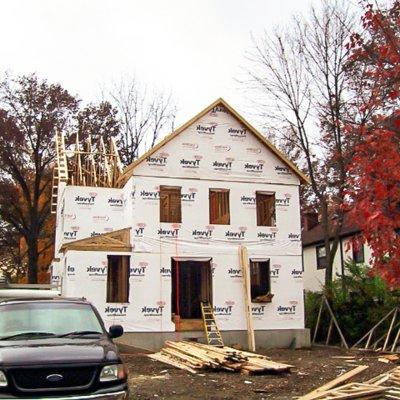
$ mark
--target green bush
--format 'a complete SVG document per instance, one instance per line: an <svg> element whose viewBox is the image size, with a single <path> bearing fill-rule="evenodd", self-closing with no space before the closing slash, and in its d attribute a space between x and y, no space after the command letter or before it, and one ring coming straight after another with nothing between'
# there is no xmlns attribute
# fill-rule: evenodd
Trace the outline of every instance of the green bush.
<svg viewBox="0 0 400 400"><path fill-rule="evenodd" d="M346 268L347 272L344 276L325 286L323 293L327 298L337 319L343 333L349 345L353 344L356 342L399 303L400 292L397 290L391 290L386 284L383 279L372 274L370 267L363 265L359 265L352 263L347 263ZM306 325L314 333L319 308L321 303L322 293L307 292L305 297ZM329 324L330 316L324 307L317 339L325 340ZM376 333L376 339L383 333L390 323L390 319L380 327ZM331 338L337 342L340 340L334 329L335 334Z"/></svg>

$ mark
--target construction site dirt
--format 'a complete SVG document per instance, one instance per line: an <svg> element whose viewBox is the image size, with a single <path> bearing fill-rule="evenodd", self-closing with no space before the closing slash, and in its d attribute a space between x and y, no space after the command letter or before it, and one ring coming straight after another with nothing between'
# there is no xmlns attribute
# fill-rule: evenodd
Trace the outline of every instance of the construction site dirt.
<svg viewBox="0 0 400 400"><path fill-rule="evenodd" d="M395 362L378 360L382 356L372 352L348 351L330 347L315 347L310 350L272 349L258 352L269 357L274 361L294 365L290 373L271 375L243 375L239 373L200 371L196 374L181 370L146 357L149 352L126 346L121 346L121 351L129 369L129 382L132 393L132 399L208 399L212 400L227 399L295 399L307 393L359 365L366 365L370 367L365 370L352 380L362 382L391 369L396 366Z"/></svg>

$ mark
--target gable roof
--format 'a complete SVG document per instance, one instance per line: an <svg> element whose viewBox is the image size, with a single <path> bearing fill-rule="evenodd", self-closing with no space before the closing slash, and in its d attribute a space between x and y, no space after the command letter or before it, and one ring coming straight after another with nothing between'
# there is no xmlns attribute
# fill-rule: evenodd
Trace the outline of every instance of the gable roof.
<svg viewBox="0 0 400 400"><path fill-rule="evenodd" d="M208 106L195 116L180 127L168 135L162 140L125 168L118 181L122 186L129 178L134 168L147 158L156 152L166 144L173 139L190 126L217 106L220 105L224 106L235 118L251 132L255 135L258 140L265 146L290 169L296 174L302 183L309 183L308 177L297 168L293 162L292 162L275 147L270 141L248 122L222 98L219 98Z"/></svg>
<svg viewBox="0 0 400 400"><path fill-rule="evenodd" d="M111 232L70 242L62 245L60 251L65 253L69 250L90 251L104 251L127 252L132 252L132 247L130 241L130 232L131 228L127 228L119 230Z"/></svg>

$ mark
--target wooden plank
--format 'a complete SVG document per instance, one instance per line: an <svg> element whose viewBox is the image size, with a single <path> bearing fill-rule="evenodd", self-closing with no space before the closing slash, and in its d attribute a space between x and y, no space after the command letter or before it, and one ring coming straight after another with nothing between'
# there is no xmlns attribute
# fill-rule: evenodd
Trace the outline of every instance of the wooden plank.
<svg viewBox="0 0 400 400"><path fill-rule="evenodd" d="M372 339L373 331L371 331L369 335L366 343L364 348L367 349L368 349L371 339Z"/></svg>
<svg viewBox="0 0 400 400"><path fill-rule="evenodd" d="M333 321L335 325L340 336L342 342L346 348L347 349L349 348L345 338L341 330L334 314L326 297L324 295L324 300Z"/></svg>
<svg viewBox="0 0 400 400"><path fill-rule="evenodd" d="M178 361L185 363L190 363L193 368L203 368L205 363L194 357L191 357L176 350L171 348L164 348L160 351L161 355L164 355L168 357L172 357L178 359Z"/></svg>
<svg viewBox="0 0 400 400"><path fill-rule="evenodd" d="M386 337L383 347L383 349L381 350L385 351L387 346L390 339L390 336L397 317L398 311L397 307L393 315L388 332L387 333Z"/></svg>
<svg viewBox="0 0 400 400"><path fill-rule="evenodd" d="M263 355L258 354L244 351L225 346L221 348L211 347L208 345L202 343L196 342L192 342L191 344L198 347L207 349L211 351L211 350L215 352L229 356L230 355L241 357L241 358L246 359L249 357L263 359L269 360L269 358Z"/></svg>
<svg viewBox="0 0 400 400"><path fill-rule="evenodd" d="M163 356L158 353L154 353L156 354L151 354L146 356L150 358L164 363L175 367L181 369L185 370L194 374L198 374L196 370L188 366L173 360L171 358Z"/></svg>
<svg viewBox="0 0 400 400"><path fill-rule="evenodd" d="M312 344L314 344L316 340L317 334L319 327L321 316L323 308L324 301L325 300L321 299L321 302L317 318L317 320L313 336Z"/></svg>
<svg viewBox="0 0 400 400"><path fill-rule="evenodd" d="M400 327L397 331L397 333L394 340L393 344L391 348L391 352L395 352L397 343L399 339L400 335Z"/></svg>
<svg viewBox="0 0 400 400"><path fill-rule="evenodd" d="M358 374L370 367L366 365L361 365L343 374L323 385L319 387L313 391L299 398L299 400L307 400L316 399L321 392L325 392L340 385L340 384L344 383Z"/></svg>
<svg viewBox="0 0 400 400"><path fill-rule="evenodd" d="M325 345L329 345L329 343L332 331L333 323L333 319L331 318L329 325L326 341Z"/></svg>
<svg viewBox="0 0 400 400"><path fill-rule="evenodd" d="M209 362L214 364L217 365L216 358L217 357L212 357L211 355L206 353L205 351L200 351L195 349L194 350L192 345L187 345L181 342L176 342L166 341L166 344L165 342L167 348L169 347L177 350L191 357L196 357L201 360L205 362Z"/></svg>
<svg viewBox="0 0 400 400"><path fill-rule="evenodd" d="M289 370L292 366L290 365L277 363L272 361L264 360L251 359L245 364L248 366L256 366L265 370L268 371L284 372Z"/></svg>
<svg viewBox="0 0 400 400"><path fill-rule="evenodd" d="M239 246L239 258L243 276L244 286L245 310L246 319L247 325L248 347L250 351L255 351L255 337L253 323L251 303L251 288L250 281L249 264L247 248L244 246Z"/></svg>

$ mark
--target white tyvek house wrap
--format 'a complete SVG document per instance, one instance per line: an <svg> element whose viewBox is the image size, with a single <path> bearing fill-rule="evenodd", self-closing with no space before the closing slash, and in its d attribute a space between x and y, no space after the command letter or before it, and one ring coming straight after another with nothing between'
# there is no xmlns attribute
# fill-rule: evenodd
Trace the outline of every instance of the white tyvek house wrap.
<svg viewBox="0 0 400 400"><path fill-rule="evenodd" d="M288 184L298 184L299 180L287 166L268 149L232 115L227 113L223 107L217 107L219 111L211 112L194 123L174 139L166 144L158 151L150 156L134 169L134 175L139 175L167 177L179 177L218 180L283 183Z"/></svg>
<svg viewBox="0 0 400 400"><path fill-rule="evenodd" d="M171 257L212 257L213 279L213 301L220 330L245 330L243 282L239 264L238 247L241 243L248 248L249 257L270 258L272 292L274 296L271 303L256 303L252 305L255 330L304 328L301 244L300 240L299 179L268 149L233 117L219 107L195 123L137 166L123 189L66 187L62 229L63 243L131 226L132 246L129 304L106 304L107 252L68 251L60 263L63 267L63 286L67 295L88 297L96 305L107 324L121 323L127 332L147 332L174 331L175 327L171 320ZM159 223L159 189L160 185L180 186L182 194L182 224ZM231 225L209 225L209 188L230 189ZM274 192L276 197L276 227L256 227L255 191Z"/></svg>
<svg viewBox="0 0 400 400"><path fill-rule="evenodd" d="M245 244L253 254L266 255L301 255L300 227L298 187L294 186L265 184L261 183L223 182L212 182L204 180L197 180L162 178L162 184L170 186L181 186L182 200L182 224L159 223L159 187L160 179L152 177L134 177L135 187L134 199L133 226L132 233L135 252L158 252L176 254L200 254L204 255L219 254L230 254L237 251L238 244ZM208 205L209 188L222 188L230 190L230 225L210 225ZM256 225L255 190L276 192L276 227L261 227Z"/></svg>
<svg viewBox="0 0 400 400"><path fill-rule="evenodd" d="M61 244L114 231L129 226L129 222L124 218L132 216L127 212L128 203L123 189L88 187L67 186L64 193L63 200L63 223L61 228L62 234L60 237Z"/></svg>
<svg viewBox="0 0 400 400"><path fill-rule="evenodd" d="M56 226L56 237L55 241L56 257L60 257L58 251L63 244L89 237L92 237L130 226L132 217L131 201L129 200L130 192L128 184L122 189L73 186L66 186L63 190L61 194L57 211ZM52 269L51 279L53 283L59 283L62 273L63 265L59 262L53 262Z"/></svg>
<svg viewBox="0 0 400 400"><path fill-rule="evenodd" d="M63 279L66 296L84 296L96 306L108 326L116 323L122 324L127 332L144 332L148 331L159 332L176 330L171 320L171 254L137 254L131 257L129 303L106 304L107 258L107 252L87 252L69 251L67 255L67 262ZM271 257L271 284L274 297L271 303L256 303L252 305L254 324L254 329L284 329L304 327L303 312L302 277L301 259L296 256ZM246 319L244 313L243 290L243 280L236 253L231 255L216 255L212 256L213 280L213 300L217 322L221 330L246 330Z"/></svg>

